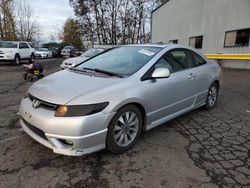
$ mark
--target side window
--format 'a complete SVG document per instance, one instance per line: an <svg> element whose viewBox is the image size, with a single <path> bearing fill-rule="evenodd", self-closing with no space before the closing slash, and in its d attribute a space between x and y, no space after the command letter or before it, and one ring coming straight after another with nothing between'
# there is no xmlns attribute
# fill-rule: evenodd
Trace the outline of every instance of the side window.
<svg viewBox="0 0 250 188"><path fill-rule="evenodd" d="M25 49L29 48L28 44L26 43L22 43L23 48Z"/></svg>
<svg viewBox="0 0 250 188"><path fill-rule="evenodd" d="M173 50L166 53L165 58L173 68L174 72L176 72L190 68L190 64L189 57L186 51L187 50L177 49L175 50Z"/></svg>
<svg viewBox="0 0 250 188"><path fill-rule="evenodd" d="M19 43L19 49L23 49L23 44L21 43Z"/></svg>
<svg viewBox="0 0 250 188"><path fill-rule="evenodd" d="M172 67L167 61L167 60L162 57L162 58L158 60L156 64L154 66L155 70L157 68L168 68L170 72L171 73L175 72L174 71Z"/></svg>
<svg viewBox="0 0 250 188"><path fill-rule="evenodd" d="M195 67L200 66L206 64L206 62L201 56L194 52L192 52L193 58L193 66Z"/></svg>

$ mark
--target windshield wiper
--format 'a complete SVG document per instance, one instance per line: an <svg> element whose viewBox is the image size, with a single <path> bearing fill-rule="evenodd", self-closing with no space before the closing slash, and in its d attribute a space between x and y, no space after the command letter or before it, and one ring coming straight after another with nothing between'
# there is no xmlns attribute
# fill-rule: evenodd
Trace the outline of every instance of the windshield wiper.
<svg viewBox="0 0 250 188"><path fill-rule="evenodd" d="M85 70L79 69L78 69L75 67L70 67L69 70L71 70L75 72L77 71L78 72L83 72L89 74L93 74L90 72Z"/></svg>
<svg viewBox="0 0 250 188"><path fill-rule="evenodd" d="M88 68L84 68L82 69L93 71L100 73L106 74L111 76L115 76L120 78L124 78L125 77L121 75L116 73L110 72L105 70L97 69Z"/></svg>

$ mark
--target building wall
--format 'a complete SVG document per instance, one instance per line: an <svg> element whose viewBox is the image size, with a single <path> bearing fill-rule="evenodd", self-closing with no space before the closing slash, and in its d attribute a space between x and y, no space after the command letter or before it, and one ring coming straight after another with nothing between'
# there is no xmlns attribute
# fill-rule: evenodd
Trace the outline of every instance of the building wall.
<svg viewBox="0 0 250 188"><path fill-rule="evenodd" d="M224 48L224 44L225 32L227 31L250 28L250 0L169 0L167 3L152 13L152 43L161 42L168 43L169 40L178 39L178 43L184 45L189 45L189 39L190 37L203 35L203 44L202 53L250 53L250 47L240 47Z"/></svg>

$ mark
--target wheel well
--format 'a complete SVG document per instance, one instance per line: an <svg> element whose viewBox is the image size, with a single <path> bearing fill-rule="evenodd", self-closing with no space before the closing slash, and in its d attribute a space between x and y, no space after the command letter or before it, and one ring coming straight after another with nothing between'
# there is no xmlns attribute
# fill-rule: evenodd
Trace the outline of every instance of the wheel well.
<svg viewBox="0 0 250 188"><path fill-rule="evenodd" d="M14 55L17 56L20 58L20 55L18 53L16 54Z"/></svg>
<svg viewBox="0 0 250 188"><path fill-rule="evenodd" d="M214 83L217 84L217 85L220 89L220 82L217 80L215 80Z"/></svg>

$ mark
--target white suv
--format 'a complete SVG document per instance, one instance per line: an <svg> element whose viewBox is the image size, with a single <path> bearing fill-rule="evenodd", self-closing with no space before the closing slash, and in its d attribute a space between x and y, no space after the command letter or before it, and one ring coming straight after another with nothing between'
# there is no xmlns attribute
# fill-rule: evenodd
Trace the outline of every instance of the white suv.
<svg viewBox="0 0 250 188"><path fill-rule="evenodd" d="M35 51L31 43L27 42L8 41L0 41L0 61L11 61L15 64L17 65L21 63L19 62L22 60L29 60L30 63L32 63L35 56Z"/></svg>

